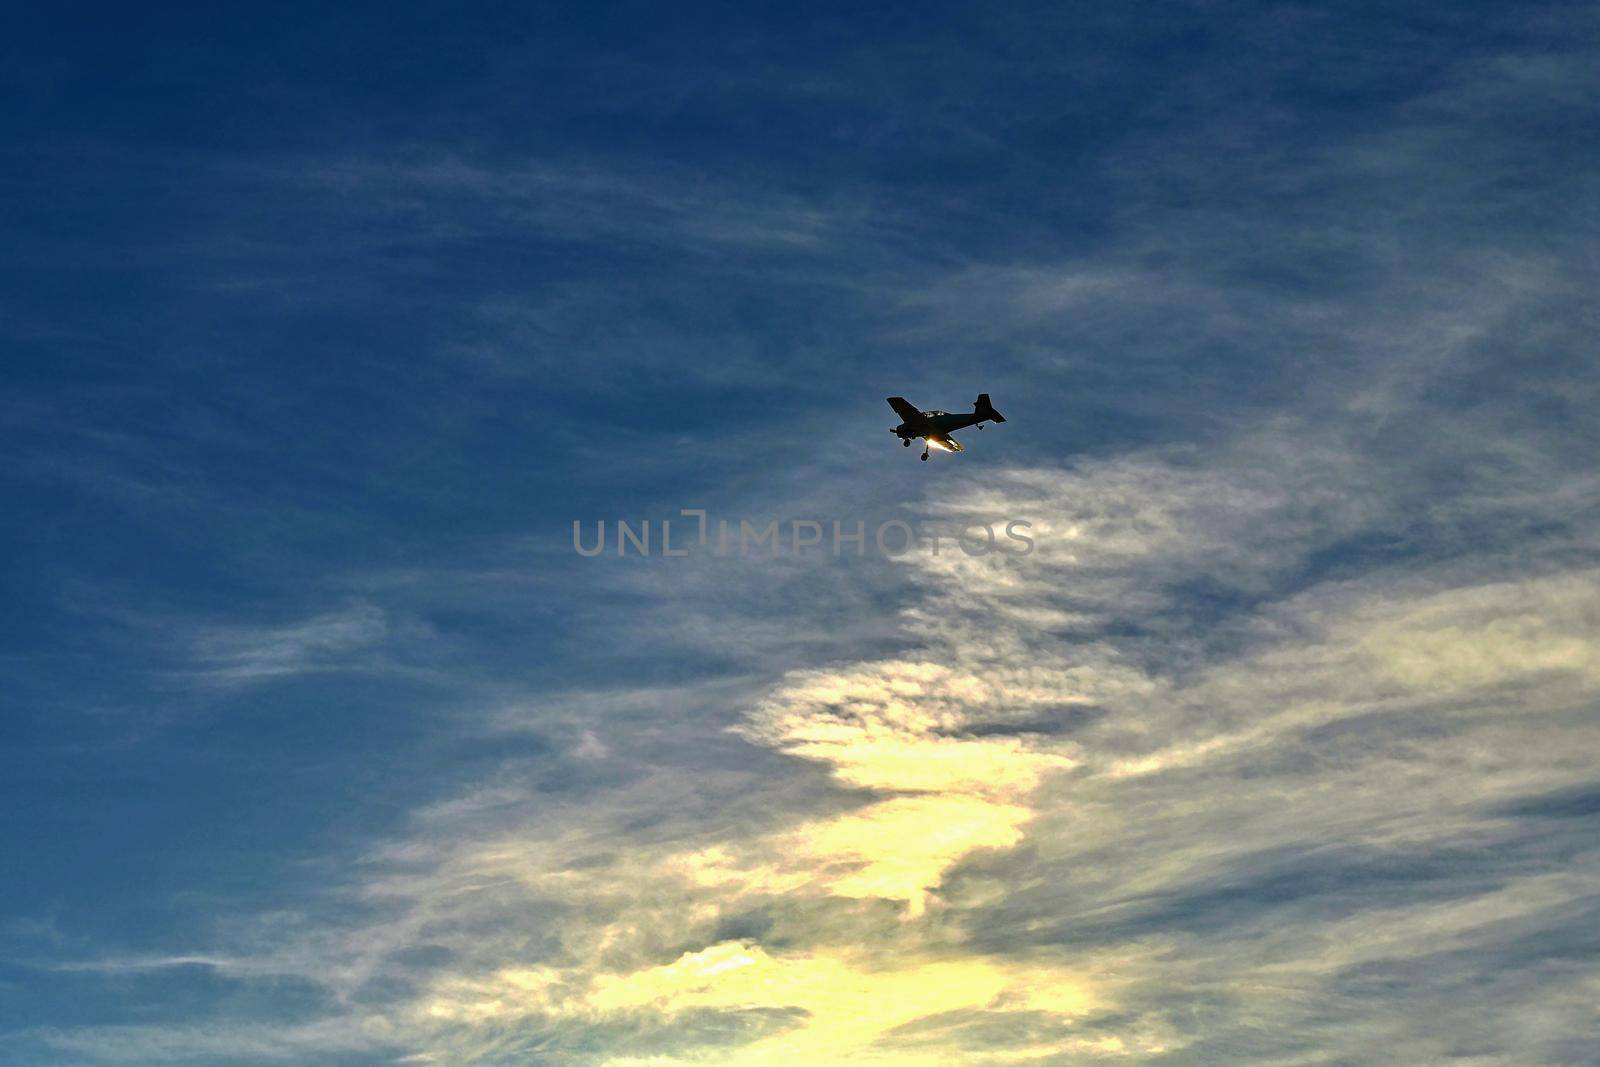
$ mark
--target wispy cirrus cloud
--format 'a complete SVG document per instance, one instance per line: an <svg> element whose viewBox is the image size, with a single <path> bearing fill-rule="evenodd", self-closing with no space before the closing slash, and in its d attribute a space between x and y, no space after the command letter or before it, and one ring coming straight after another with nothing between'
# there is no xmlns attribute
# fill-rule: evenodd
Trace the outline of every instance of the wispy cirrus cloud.
<svg viewBox="0 0 1600 1067"><path fill-rule="evenodd" d="M1363 464L1265 432L1208 454L1155 452L958 482L926 502L938 514L1011 510L1036 516L1038 552L1019 559L913 556L892 564L920 592L902 613L912 650L796 670L754 692L686 689L671 699L701 714L657 720L658 736L705 735L708 710L723 707L732 733L700 756L627 778L571 807L510 781L416 813L410 833L369 858L373 873L351 888L384 919L281 929L245 953L250 967L319 977L375 1048L392 1044L430 1062L507 1062L533 1053L555 1062L765 1062L782 1055L856 1062L1015 1062L1046 1057L1200 1061L1225 1049L1268 1063L1393 1048L1424 1061L1472 1048L1512 1063L1558 1061L1587 1009L1564 991L1594 977L1553 947L1593 910L1583 809L1529 807L1592 787L1592 704L1600 679L1595 570L1553 560L1536 575L1498 554L1370 565L1354 574L1316 570L1330 549L1394 520L1388 495L1354 500ZM1466 1019L1470 1012L1547 1012L1549 1030L1490 1029ZM1387 1009L1401 980L1407 1000L1462 1020L1442 1030L1426 1014ZM567 758L603 767L617 755L575 740ZM1537 495L1547 516L1565 515L1568 486ZM1462 990L1495 974L1495 1009ZM640 694L640 709L672 707L662 694Z"/></svg>
<svg viewBox="0 0 1600 1067"><path fill-rule="evenodd" d="M194 676L214 684L242 684L349 665L349 656L371 650L385 641L390 631L384 611L371 604L358 604L341 611L325 614L284 625L246 628L234 626L208 628L193 638Z"/></svg>
<svg viewBox="0 0 1600 1067"><path fill-rule="evenodd" d="M390 826L302 861L315 877L280 906L222 908L183 944L30 960L40 971L124 983L195 970L239 999L162 1023L13 1027L15 1047L98 1062L736 1063L1577 1062L1594 1027L1596 593L1600 512L1585 405L1587 221L1568 210L1592 185L1592 168L1551 166L1590 84L1587 43L1442 63L1426 39L1372 62L1425 65L1411 91L1386 84L1358 121L1332 121L1316 101L1364 85L1373 68L1329 63L1272 103L1204 68L1138 102L1139 125L1098 146L1090 206L1056 221L1075 191L987 209L865 177L838 197L591 165L495 164L448 152L246 166L231 175L276 209L219 226L223 289L271 288L316 307L408 294L449 307L420 379L375 356L350 373L361 402L397 396L431 428L486 424L497 453L525 406L584 473L645 486L625 499L821 516L892 500L928 518L1029 518L1037 550L1024 557L913 554L895 561L576 561L535 535L397 546L392 558L317 584L318 603L173 628L197 680L233 693L423 660L452 703L419 729L429 755ZM677 408L651 399L614 416L581 405L629 378L798 397L906 375L913 364L931 395L983 381L1010 414L1005 465L885 473L881 414L763 400L739 421L719 408L676 453ZM530 247L587 249L566 268L429 287L506 229ZM421 485L437 453L402 433L365 446L401 455L399 486ZM550 509L599 506L575 490L543 497L502 472L485 494ZM280 234L258 244L229 237L343 219L309 257ZM494 370L484 394L430 408L463 366ZM1282 13L1242 29L1264 43L1319 15ZM776 421L798 442L779 462L753 447ZM992 140L1011 127L970 103L960 119ZM728 357L695 368L686 354L725 343ZM372 786L371 774L340 783L342 805ZM467 774L445 764L462 745L477 753ZM360 598L329 611L329 586Z"/></svg>

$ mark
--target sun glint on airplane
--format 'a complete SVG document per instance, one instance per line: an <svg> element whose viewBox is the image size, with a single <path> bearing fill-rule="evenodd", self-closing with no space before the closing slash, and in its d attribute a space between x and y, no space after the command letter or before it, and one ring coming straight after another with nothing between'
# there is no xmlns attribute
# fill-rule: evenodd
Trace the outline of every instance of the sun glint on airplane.
<svg viewBox="0 0 1600 1067"><path fill-rule="evenodd" d="M992 406L988 393L977 396L974 410L971 414L949 413L935 409L920 411L904 398L898 396L886 398L888 403L902 420L901 424L891 429L901 440L903 445L909 447L913 439L921 438L926 442L920 457L923 461L929 459L929 448L955 453L963 451L963 446L950 435L954 430L976 425L981 431L984 421L1003 423L1007 420Z"/></svg>

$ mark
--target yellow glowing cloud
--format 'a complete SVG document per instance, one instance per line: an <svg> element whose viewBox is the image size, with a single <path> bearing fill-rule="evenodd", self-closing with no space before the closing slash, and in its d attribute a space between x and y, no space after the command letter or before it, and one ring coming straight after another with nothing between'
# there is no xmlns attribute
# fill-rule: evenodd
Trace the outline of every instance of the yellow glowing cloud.
<svg viewBox="0 0 1600 1067"><path fill-rule="evenodd" d="M853 898L879 897L907 902L910 918L923 913L929 891L938 885L946 871L967 854L977 849L1010 847L1021 841L1023 825L1034 816L1030 808L957 794L932 794L888 798L834 819L818 820L760 842L761 850L778 858L762 862L743 862L732 847L717 847L671 856L657 867L659 875L679 877L694 885L723 892L778 894L813 892Z"/></svg>
<svg viewBox="0 0 1600 1067"><path fill-rule="evenodd" d="M784 751L800 757L833 764L835 775L846 783L860 787L937 792L950 791L1002 796L1022 794L1032 790L1046 770L1070 767L1075 761L1065 756L1035 751L1015 738L968 739L889 736L863 737L859 734L836 742L809 742L786 747Z"/></svg>
<svg viewBox="0 0 1600 1067"><path fill-rule="evenodd" d="M880 897L908 901L911 916L922 914L928 890L937 885L945 871L974 849L1011 847L1022 839L1021 826L1033 816L1031 809L957 795L931 795L891 798L844 817L803 827L796 834L796 850L816 863L833 864L839 873L822 872L822 881L833 894L849 897Z"/></svg>
<svg viewBox="0 0 1600 1067"><path fill-rule="evenodd" d="M991 684L969 673L927 663L895 662L791 676L739 732L756 743L826 766L845 785L890 793L843 814L801 822L751 839L733 838L657 856L646 868L652 899L686 919L713 919L733 901L751 897L877 898L905 902L904 920L919 920L948 871L972 852L1018 845L1034 811L1027 801L1046 773L1074 766L1075 758L1016 736L965 736L961 730L994 699ZM425 1005L428 1017L472 1024L522 1016L597 1017L648 1010L669 1018L686 1009L736 1010L787 1008L805 1013L794 1026L744 1047L680 1059L656 1057L614 1063L828 1063L937 1064L947 1057L880 1044L896 1026L957 1010L1042 1012L1069 1019L1095 1003L1081 980L1057 970L997 959L949 959L837 950L774 955L750 940L722 942L662 965L616 973L595 971L600 952L636 937L639 923L671 920L636 901L615 921L582 937L591 955L564 972L543 968L501 970L479 980L440 983ZM594 898L636 881L585 869L554 878L531 871L519 877L543 891ZM1041 1046L1007 1051L1018 1063L1062 1050ZM497 870L529 864L533 856L503 856Z"/></svg>
<svg viewBox="0 0 1600 1067"><path fill-rule="evenodd" d="M836 778L850 786L915 794L883 800L846 815L801 826L784 837L780 853L802 863L826 891L845 897L880 897L907 901L911 917L922 914L930 891L956 862L975 849L1017 845L1033 811L1023 803L1047 772L1072 766L1075 761L1065 754L1043 750L1018 737L964 737L957 732L993 699L992 686L975 675L932 664L897 661L838 672L807 672L794 676L763 706L745 732L752 739L798 757L829 765ZM792 881L771 864L748 870L749 884L771 890ZM731 879L735 864L722 857L700 870L699 877Z"/></svg>
<svg viewBox="0 0 1600 1067"><path fill-rule="evenodd" d="M737 1010L783 1007L805 1012L804 1023L737 1049L717 1051L714 1062L732 1065L782 1063L937 1063L939 1056L875 1048L893 1029L919 1019L959 1010L1046 1011L1069 1017L1094 1009L1099 1003L1081 980L1055 969L1008 965L1005 961L922 959L873 966L861 952L824 951L775 956L749 941L729 941L684 954L669 964L596 977L586 992L563 998L549 995L556 976L544 970L500 972L488 980L442 988L429 1007L433 1018L477 1022L536 1012L561 1017L587 1017L647 1009L668 1018L687 1009ZM653 1056L645 1061L619 1059L608 1062L696 1062Z"/></svg>

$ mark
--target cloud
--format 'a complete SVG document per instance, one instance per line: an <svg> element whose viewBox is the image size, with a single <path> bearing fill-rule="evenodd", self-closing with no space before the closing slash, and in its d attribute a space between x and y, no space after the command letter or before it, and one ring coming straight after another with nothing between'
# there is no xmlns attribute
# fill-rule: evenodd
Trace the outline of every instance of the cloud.
<svg viewBox="0 0 1600 1067"><path fill-rule="evenodd" d="M533 1052L557 1063L841 1061L1006 1063L1058 1057L1202 1060L1227 1047L1263 1062L1385 1045L1424 1060L1475 1049L1516 1062L1508 1031L1451 1031L1367 1006L1427 959L1429 979L1406 979L1405 998L1436 1007L1464 997L1475 977L1497 972L1507 1011L1547 1010L1561 1033L1583 1014L1553 983L1594 980L1575 959L1548 973L1561 929L1587 915L1594 850L1585 840L1591 772L1600 570L1572 564L1507 578L1516 561L1487 554L1331 568L1317 561L1395 517L1395 496L1371 492L1362 456L1265 429L1203 452L1162 450L957 480L926 502L930 513L1033 515L1039 550L1023 558L913 555L887 562L915 592L899 615L915 647L791 670L761 686L564 698L597 718L656 714L657 765L568 804L509 781L418 811L409 834L373 854L354 889L372 917L328 925L298 921L213 962L222 973L316 975L362 1024L353 1032L438 1062L504 1063ZM365 615L332 617L221 646L242 664L277 666L376 632ZM605 742L575 731L570 758L597 767L652 757ZM1554 1032L1519 1036L1527 1063L1560 1056ZM1551 516L1567 513L1567 485L1557 481L1529 499ZM725 755L705 747L710 707L728 708Z"/></svg>
<svg viewBox="0 0 1600 1067"><path fill-rule="evenodd" d="M389 633L385 613L374 605L354 605L349 608L277 627L217 627L197 636L193 643L194 657L199 663L196 676L218 684L238 684L325 669L336 669L349 662L348 657L381 643Z"/></svg>
<svg viewBox="0 0 1600 1067"><path fill-rule="evenodd" d="M1518 102L1535 93L1553 120L1571 118L1579 69L1565 55L1463 61L1363 124L1314 137L1269 107L1221 110L1181 130L1142 125L1099 159L1121 196L1100 238L953 249L895 212L895 248L874 250L878 224L803 197L631 181L597 169L341 160L258 175L321 196L375 199L378 218L424 208L441 249L509 223L559 241L685 245L686 277L634 288L563 279L538 299L479 293L455 356L511 353L602 335L595 382L635 365L672 377L684 352L739 321L695 319L643 359L630 303L740 274L789 293L824 284L880 355L918 351L931 388L982 374L1013 390L1007 460L888 476L856 450L797 458L781 471L722 437L687 454L738 453L726 503L806 515L908 493L919 516L950 521L1027 517L1037 549L1026 556L915 553L897 560L653 561L598 572L542 552L538 580L517 583L522 557L352 577L358 603L181 632L197 679L226 687L392 662L413 618L482 613L480 637L512 652L439 669L463 705L429 740L526 747L460 785L416 789L402 827L327 859L328 884L281 911L224 918L201 948L74 961L73 973L102 978L200 966L243 994L292 978L324 995L281 1028L245 1022L24 1031L23 1040L99 1062L323 1061L332 1054L455 1064L1188 1062L1574 1062L1595 1025L1595 777L1600 515L1585 423L1579 269L1546 214L1589 179L1526 160ZM755 345L708 373L720 386L865 374L865 357L803 360L763 378L769 354ZM534 639L513 587L575 607ZM663 483L675 460L588 452ZM1531 183L1508 224L1493 190ZM794 413L796 432L838 419L827 409ZM754 296L731 289L704 307L735 311Z"/></svg>

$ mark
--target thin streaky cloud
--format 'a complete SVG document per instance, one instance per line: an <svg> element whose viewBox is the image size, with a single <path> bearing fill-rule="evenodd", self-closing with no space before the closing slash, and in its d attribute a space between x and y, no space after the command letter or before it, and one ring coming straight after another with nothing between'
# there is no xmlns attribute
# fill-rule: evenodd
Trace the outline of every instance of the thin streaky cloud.
<svg viewBox="0 0 1600 1067"><path fill-rule="evenodd" d="M18 138L7 313L19 367L1 419L16 502L13 686L5 737L9 808L0 1062L103 1064L816 1064L1586 1062L1595 1029L1600 555L1590 346L1594 155L1581 135L1595 84L1593 17L1559 5L1518 12L1411 10L1403 19L1275 10L888 12L852 21L680 11L601 25L546 18L537 33L461 20L308 27L291 15L200 49L176 30L161 75L107 114L8 112ZM673 518L683 506L737 518L1031 522L1031 554L583 560L570 551L570 520ZM884 395L952 407L984 390L1011 419L924 465L893 443ZM278 56L338 43L340 76ZM144 46L122 41L105 79L142 69ZM79 98L52 74L24 105ZM216 55L235 79L214 85L187 57Z"/></svg>

